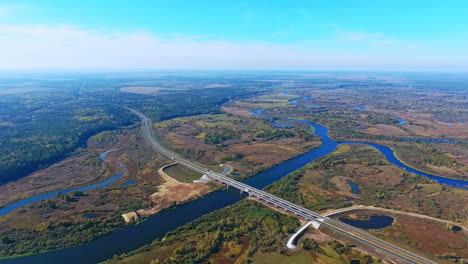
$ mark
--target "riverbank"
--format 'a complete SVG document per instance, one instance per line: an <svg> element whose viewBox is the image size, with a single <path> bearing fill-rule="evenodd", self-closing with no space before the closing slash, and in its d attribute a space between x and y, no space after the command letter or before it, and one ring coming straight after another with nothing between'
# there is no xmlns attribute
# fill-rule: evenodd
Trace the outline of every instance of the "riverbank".
<svg viewBox="0 0 468 264"><path fill-rule="evenodd" d="M271 183L280 179L291 172L303 167L312 161L331 153L335 150L338 145L335 141L331 140L328 136L328 129L324 127L315 124L314 127L317 134L321 135L324 143L318 148L290 160L284 162L252 177L246 180L245 183L250 184L255 187L262 188ZM226 196L222 196L225 192L214 192L201 199L199 199L185 205L182 205L174 210L166 210L151 217L139 226L146 226L146 223L156 223L150 220L155 219L156 221L170 216L166 214L169 212L171 217L166 220L173 221L166 226L169 229L161 228L161 221L157 224L159 227L158 232L166 232L175 227L172 224L181 222L177 221L173 217L177 217L189 221L195 219L201 213L222 208L218 206L226 205L238 201L240 198L236 191L235 197ZM78 249L87 252L94 252L93 244L95 246L97 245L90 243L90 245L85 245ZM129 247L144 243L143 239L126 245L117 246L120 248L125 247L127 251ZM105 252L101 252L98 256L91 254L90 257L94 259L108 256ZM192 209L198 205L203 205L205 210L198 208L196 213ZM182 217L181 213L186 213L191 212L190 218ZM117 238L124 233L120 231L112 235ZM104 238L94 241L97 243L101 243L106 240ZM66 253L61 252L57 253L61 256ZM211 203L216 201L216 205ZM114 254L118 250L113 250ZM42 257L46 259L48 255ZM149 234L148 230L145 231ZM211 199L217 199L214 201Z"/></svg>

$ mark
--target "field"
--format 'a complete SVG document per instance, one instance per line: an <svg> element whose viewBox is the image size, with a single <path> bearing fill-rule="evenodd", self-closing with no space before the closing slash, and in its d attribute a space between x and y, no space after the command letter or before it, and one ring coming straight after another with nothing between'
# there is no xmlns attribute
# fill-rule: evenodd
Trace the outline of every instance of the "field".
<svg viewBox="0 0 468 264"><path fill-rule="evenodd" d="M164 169L165 170L163 171L171 177L180 182L187 183L193 183L194 180L196 180L200 179L202 175L199 173L185 167L178 164L174 164L176 165L169 166Z"/></svg>
<svg viewBox="0 0 468 264"><path fill-rule="evenodd" d="M121 171L115 162L123 163L127 168L123 178L108 187L86 192L61 195L21 208L0 218L0 256L35 253L88 242L125 226L122 214L136 215L136 221L169 207L198 198L221 187L213 183L193 183L200 175L177 165L167 166L171 162L151 149L142 136L138 118L123 107L135 108L153 120L153 133L163 145L182 156L217 171L222 171L221 163L233 167L232 177L243 179L318 147L322 142L308 126L294 123L294 128L280 128L271 124L272 120L252 115L250 110L263 109L275 116L308 120L328 127L331 137L338 141L364 141L382 144L393 148L400 159L410 166L447 177L466 179L468 170L468 98L465 81L436 80L435 76L383 76L372 74L319 74L276 72L240 75L206 74L155 74L150 76L109 74L63 78L59 80L44 78L11 79L0 89L0 206L35 195L99 182ZM362 247L353 248L345 239L314 231L309 232L301 242L301 249L292 253L284 249L285 240L300 223L294 217L282 214L248 200L209 214L168 234L166 239L115 259L110 262L134 263L185 262L246 263L282 262L347 263L357 259L364 263L378 263L379 254ZM359 145L342 145L337 151L314 162L273 184L268 191L310 209L324 212L353 205L373 206L417 213L452 221L460 225L468 226L468 191L436 183L405 171L389 163L381 154L371 147ZM397 216L397 224L375 234L417 250L426 251L440 260L460 261L456 256L466 256L466 238L458 232L428 221ZM437 230L437 243L429 244L430 238L425 230ZM98 154L111 149L117 149L109 154L107 162L99 161ZM354 192L350 182L358 186L360 193ZM425 143L420 139L435 139Z"/></svg>

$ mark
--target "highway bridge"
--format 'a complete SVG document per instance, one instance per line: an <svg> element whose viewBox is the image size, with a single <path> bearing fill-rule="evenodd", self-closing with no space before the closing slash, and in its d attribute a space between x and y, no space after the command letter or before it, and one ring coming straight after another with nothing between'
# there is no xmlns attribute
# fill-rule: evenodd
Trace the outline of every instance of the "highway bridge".
<svg viewBox="0 0 468 264"><path fill-rule="evenodd" d="M324 216L268 193L264 191L260 190L216 172L210 170L200 165L182 158L176 154L166 149L157 142L152 135L151 130L151 121L141 113L132 109L128 109L137 115L142 119L142 126L145 137L154 148L163 155L172 160L184 166L200 173L204 174L211 179L235 188L249 195L283 210L294 214L307 220L318 222L322 225L338 233L348 237L388 255L392 256L397 259L409 263L435 263L416 254L375 237L362 230L346 224L340 221Z"/></svg>

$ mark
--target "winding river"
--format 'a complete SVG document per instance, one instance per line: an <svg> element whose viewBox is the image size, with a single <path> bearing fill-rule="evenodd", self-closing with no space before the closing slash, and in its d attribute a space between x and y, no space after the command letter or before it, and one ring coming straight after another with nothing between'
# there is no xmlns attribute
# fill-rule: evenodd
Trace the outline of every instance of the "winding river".
<svg viewBox="0 0 468 264"><path fill-rule="evenodd" d="M166 210L150 217L139 225L130 225L110 234L83 245L29 256L0 260L0 263L23 264L35 263L39 264L62 263L75 264L100 262L111 258L116 255L131 251L150 243L155 239L164 237L166 233L209 213L235 203L244 198L238 191L231 189L217 191L209 194L204 197L179 206L174 209ZM267 118L274 118L274 122L281 120L288 122L299 122L316 128L314 134L321 137L322 145L318 148L284 162L245 180L245 183L257 188L261 189L282 178L292 172L305 166L311 162L331 153L341 144L363 144L373 146L385 155L389 162L406 170L417 174L457 188L467 189L468 182L440 177L422 172L405 165L397 159L394 152L391 148L381 145L363 142L336 142L328 136L328 128L308 121L288 118L280 119L264 114L264 109L251 111L255 115Z"/></svg>
<svg viewBox="0 0 468 264"><path fill-rule="evenodd" d="M120 173L116 174L101 182L81 187L51 192L31 197L8 205L0 208L0 216L4 216L12 211L24 206L29 205L36 202L54 197L60 194L66 194L75 191L80 191L84 192L99 188L106 187L120 179L124 175L126 168L122 163L116 162L116 163L122 170ZM99 157L103 162L107 161L106 156L111 152L116 150L114 149L102 153Z"/></svg>

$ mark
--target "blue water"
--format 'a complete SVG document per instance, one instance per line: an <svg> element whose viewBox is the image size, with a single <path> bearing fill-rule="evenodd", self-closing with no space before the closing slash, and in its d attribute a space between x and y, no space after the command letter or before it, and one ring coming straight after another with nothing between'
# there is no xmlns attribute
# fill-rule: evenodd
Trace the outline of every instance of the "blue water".
<svg viewBox="0 0 468 264"><path fill-rule="evenodd" d="M85 218L90 219L95 219L101 217L99 215L91 214L85 214L85 216L84 214Z"/></svg>
<svg viewBox="0 0 468 264"><path fill-rule="evenodd" d="M113 256L131 251L150 243L155 239L163 237L166 233L209 213L235 203L243 198L238 191L232 189L213 192L192 202L178 206L173 210L165 210L150 217L145 221L137 225L130 225L122 229L83 245L30 256L1 260L0 263L23 264L35 263L39 264L52 263L64 263L75 264L100 262L113 257ZM468 183L464 181L443 178L421 172L405 165L396 158L392 149L388 147L376 144L361 142L336 142L328 136L328 128L308 121L286 118L282 120L304 123L315 128L315 134L322 138L322 145L318 148L282 163L245 180L245 183L257 188L261 189L316 160L335 151L340 144L363 144L373 146L383 153L390 162L409 171L455 187L466 189ZM254 115L269 118L275 118L262 113L264 109L251 111ZM371 219L371 225L375 222ZM384 221L378 220L380 224Z"/></svg>
<svg viewBox="0 0 468 264"><path fill-rule="evenodd" d="M298 104L299 100L297 99L293 99L295 100L289 100L289 102L294 104ZM310 96L305 96L304 95L303 100L311 100L314 98ZM289 93L287 94L291 94L293 93Z"/></svg>
<svg viewBox="0 0 468 264"><path fill-rule="evenodd" d="M369 109L366 107L357 105L353 105L353 107L355 107L357 111L363 111Z"/></svg>
<svg viewBox="0 0 468 264"><path fill-rule="evenodd" d="M340 218L340 221L352 226L363 229L382 229L392 225L392 224L394 220L392 217L386 216L370 216L370 220L360 220L345 218Z"/></svg>
<svg viewBox="0 0 468 264"><path fill-rule="evenodd" d="M238 191L232 189L213 192L200 199L195 200L192 202L177 206L175 210L165 210L148 218L148 220L136 225L130 225L122 229L83 245L44 253L36 255L0 260L0 263L17 264L25 264L34 263L38 264L55 263L82 264L80 263L97 263L111 258L115 255L125 253L136 249L150 243L155 239L163 237L166 233L194 220L206 214L235 203L243 198ZM322 135L324 144L318 148L262 172L246 180L245 183L257 188L261 189L280 179L315 160L334 151L338 145L328 137L328 128L313 123L317 134Z"/></svg>
<svg viewBox="0 0 468 264"><path fill-rule="evenodd" d="M389 147L373 143L359 142L337 142L332 139L328 136L328 128L308 121L288 118L284 118L284 120L303 123L315 128L315 134L321 137L323 142L322 146L318 149L328 146L327 150L328 149L334 149L330 152L323 154L325 155L330 154L338 145L345 144L362 144L372 146L381 152L387 159L391 163L408 171L431 179L443 184L446 184L457 188L468 189L468 181L446 178L426 173L416 169L410 167L401 162L395 155L394 151ZM275 117L262 113L267 109L261 109L259 110L253 110L252 113L259 116L269 118L275 118Z"/></svg>
<svg viewBox="0 0 468 264"><path fill-rule="evenodd" d="M75 191L87 191L108 186L118 180L124 175L126 167L120 163L116 162L116 163L123 171L101 182L94 184L77 188L56 191L39 195L22 200L12 204L6 206L0 209L0 216L3 216L19 208L36 202L54 197L60 194L66 194ZM110 150L103 153L98 157L103 161L106 161L106 155L115 150L114 150Z"/></svg>
<svg viewBox="0 0 468 264"><path fill-rule="evenodd" d="M351 193L353 194L360 195L361 193L360 186L361 185L349 180L348 182L347 180L347 182L351 188Z"/></svg>
<svg viewBox="0 0 468 264"><path fill-rule="evenodd" d="M279 123L275 121L271 123L273 124L273 125L277 127L284 128L290 128L294 127L293 125L289 124L285 124Z"/></svg>
<svg viewBox="0 0 468 264"><path fill-rule="evenodd" d="M401 124L406 124L409 122L401 119L397 119L398 123Z"/></svg>
<svg viewBox="0 0 468 264"><path fill-rule="evenodd" d="M426 173L408 166L400 161L395 155L394 150L389 147L377 144L372 143L360 142L340 142L340 144L359 144L368 145L373 147L380 151L387 159L391 163L406 170L407 171L418 175L423 176L436 181L442 184L446 184L454 187L464 189L468 189L468 181L446 178Z"/></svg>
<svg viewBox="0 0 468 264"><path fill-rule="evenodd" d="M136 180L130 180L120 185L124 187L136 184L137 183L139 182Z"/></svg>

